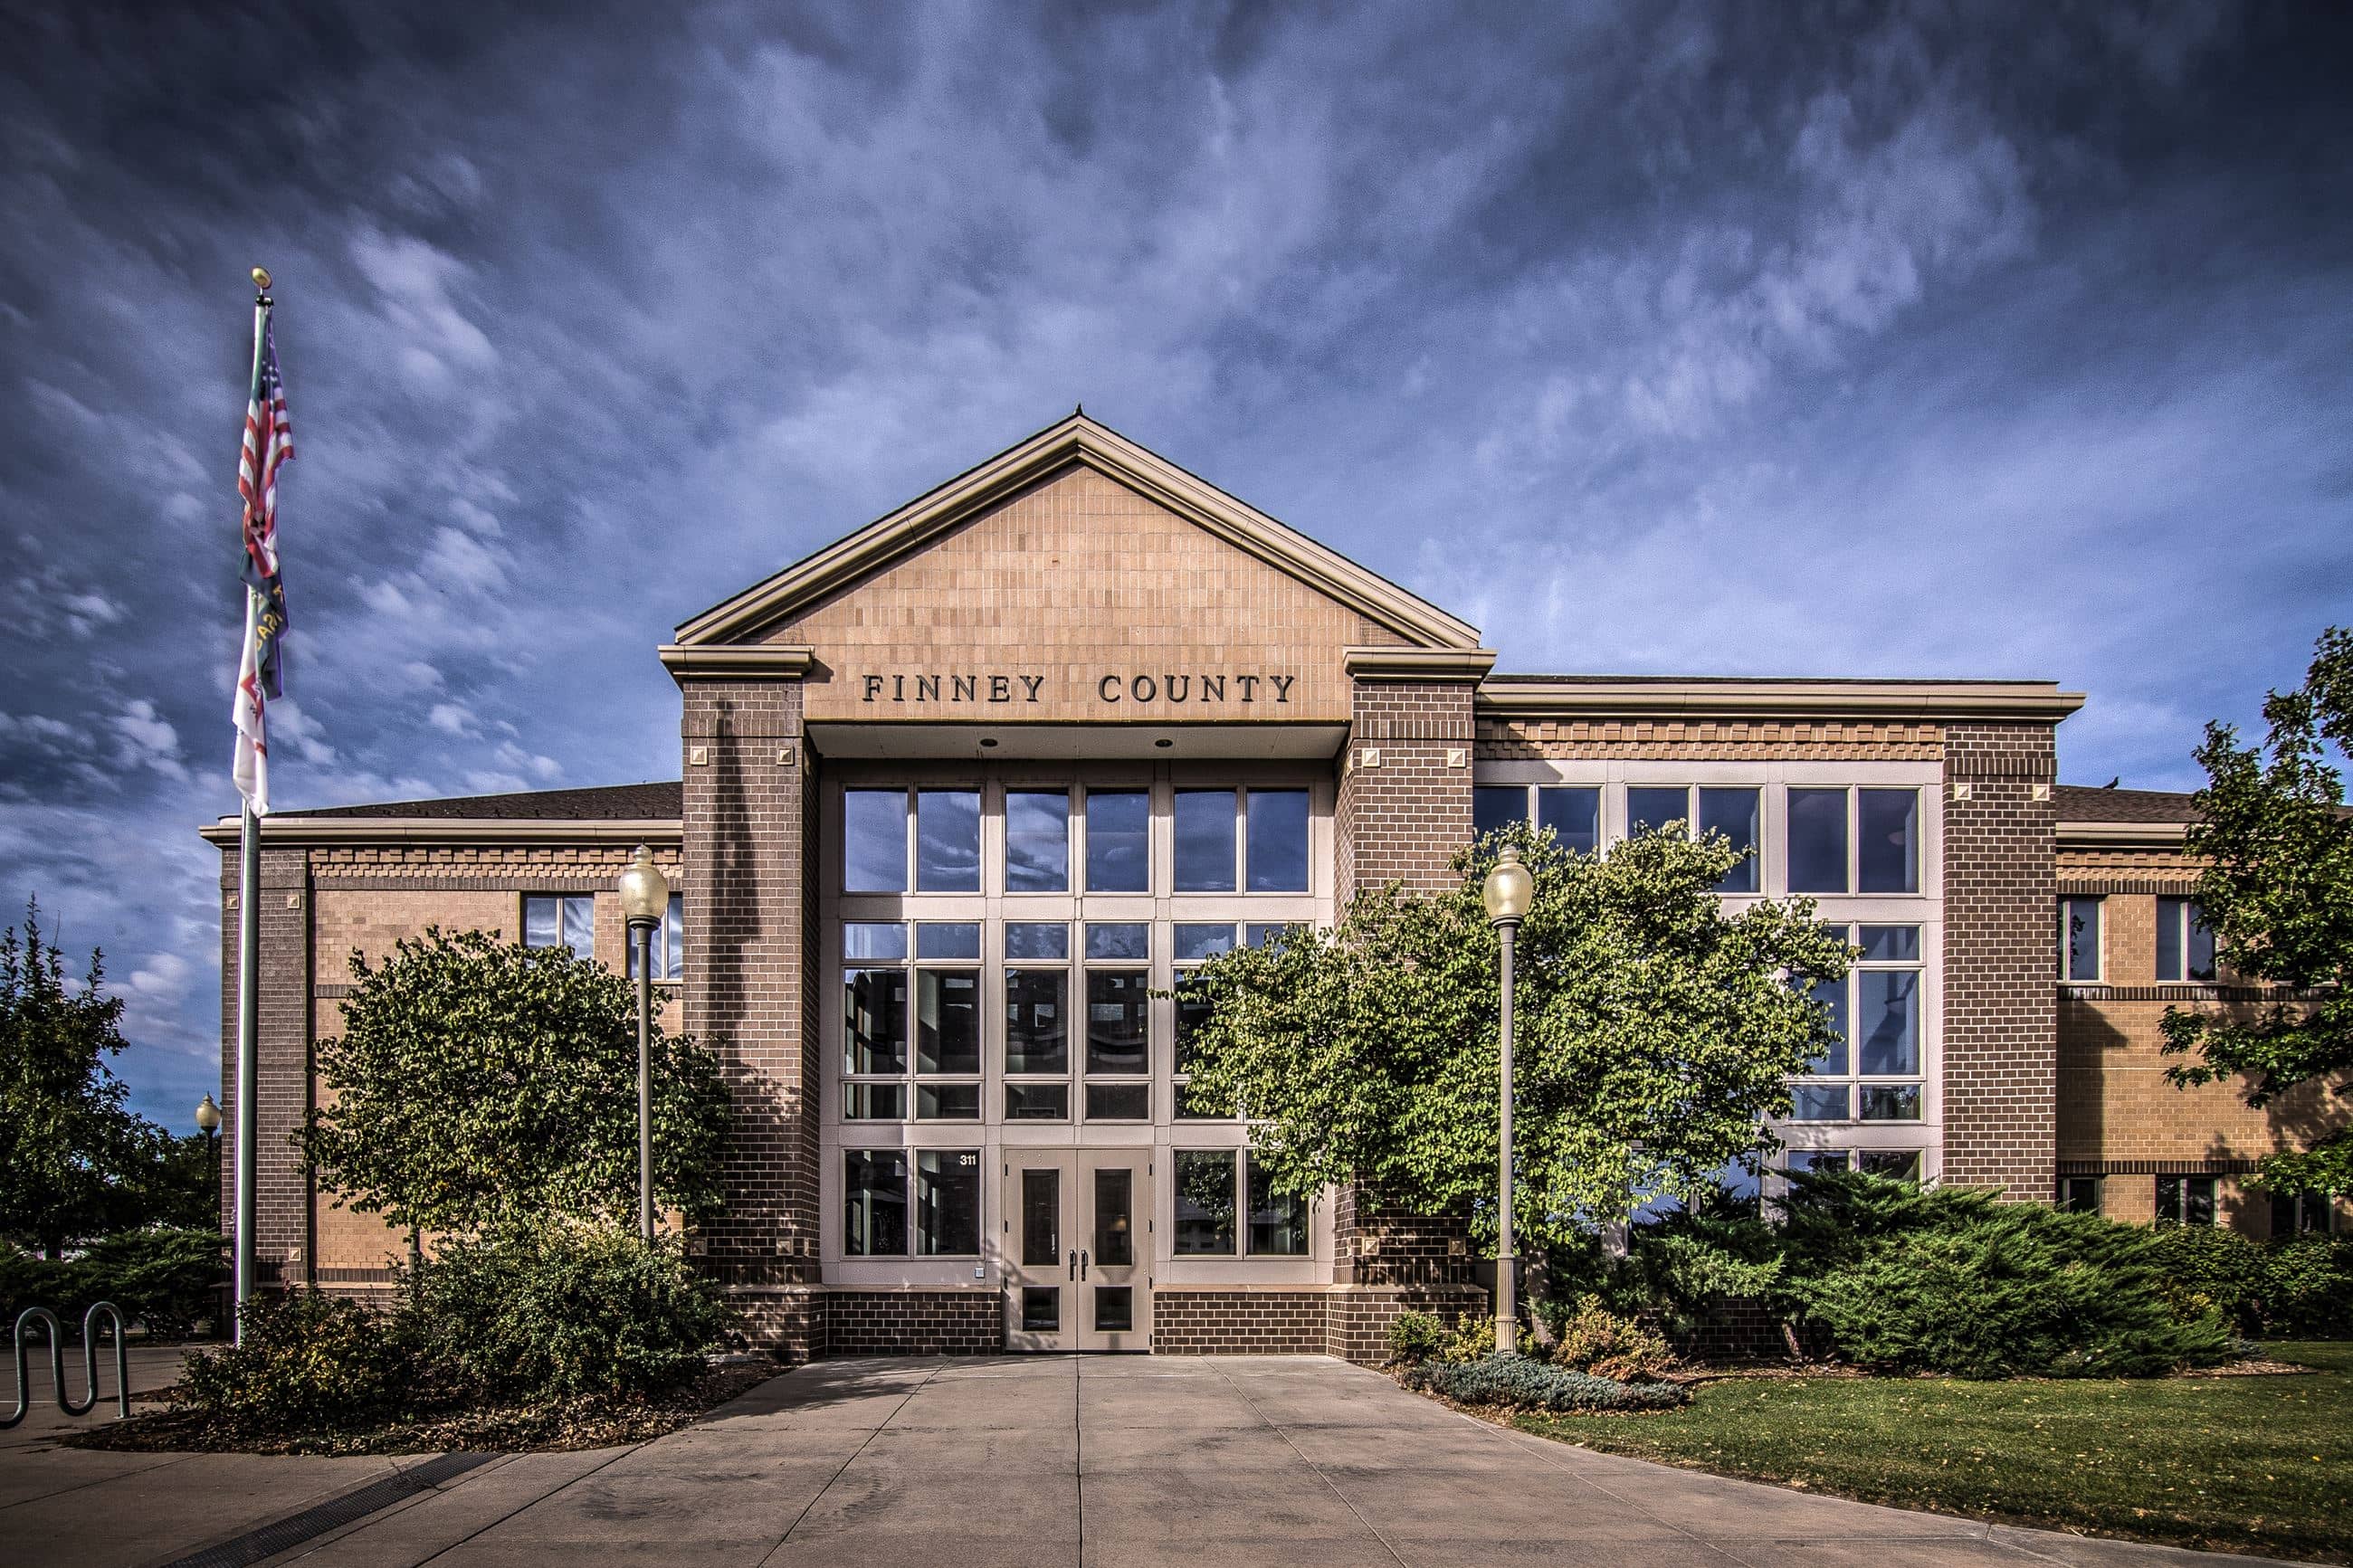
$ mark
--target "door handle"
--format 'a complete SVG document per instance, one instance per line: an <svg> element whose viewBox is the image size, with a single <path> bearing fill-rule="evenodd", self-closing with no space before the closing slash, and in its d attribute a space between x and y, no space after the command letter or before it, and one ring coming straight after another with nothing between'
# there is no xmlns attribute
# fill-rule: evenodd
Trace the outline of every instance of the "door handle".
<svg viewBox="0 0 2353 1568"><path fill-rule="evenodd" d="M1079 1254L1080 1265L1080 1279L1083 1280L1087 1276L1087 1270L1090 1259L1088 1253L1082 1249Z"/></svg>
<svg viewBox="0 0 2353 1568"><path fill-rule="evenodd" d="M1069 1256L1069 1278L1074 1280L1078 1278L1078 1256L1075 1249L1071 1249Z"/></svg>

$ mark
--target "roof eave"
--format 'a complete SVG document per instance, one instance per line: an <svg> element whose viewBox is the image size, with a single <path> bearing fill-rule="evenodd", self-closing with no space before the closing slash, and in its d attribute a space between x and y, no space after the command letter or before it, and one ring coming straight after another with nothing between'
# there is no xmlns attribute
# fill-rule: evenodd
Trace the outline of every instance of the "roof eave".
<svg viewBox="0 0 2353 1568"><path fill-rule="evenodd" d="M1990 720L2055 724L2082 708L2086 696L2042 682L1898 682L1562 680L1484 685L1475 696L1479 711L1499 717L1820 718L1907 719L1922 721Z"/></svg>
<svg viewBox="0 0 2353 1568"><path fill-rule="evenodd" d="M536 845L679 844L683 838L679 818L576 819L475 817L307 817L293 816L260 818L261 841L266 847ZM241 837L240 818L224 817L197 830L203 839L225 849L237 846Z"/></svg>

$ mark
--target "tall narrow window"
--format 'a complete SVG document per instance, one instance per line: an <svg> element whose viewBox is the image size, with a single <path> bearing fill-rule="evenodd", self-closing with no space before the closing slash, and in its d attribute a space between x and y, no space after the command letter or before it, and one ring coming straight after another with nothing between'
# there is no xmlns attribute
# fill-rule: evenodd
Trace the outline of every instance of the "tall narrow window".
<svg viewBox="0 0 2353 1568"><path fill-rule="evenodd" d="M594 899L588 895L532 895L523 900L524 945L534 947L566 947L580 959L594 960Z"/></svg>
<svg viewBox="0 0 2353 1568"><path fill-rule="evenodd" d="M1174 927L1175 1113L1180 1119L1217 1118L1227 1114L1224 1109L1195 1099L1187 1078L1192 1069L1191 1048L1193 1035L1210 1017L1211 1007L1193 979L1197 963L1233 949L1236 930L1230 923L1178 923Z"/></svg>
<svg viewBox="0 0 2353 1568"><path fill-rule="evenodd" d="M2060 979L2074 982L2098 982L2102 976L2102 900L2095 897L2073 897L2060 899L2058 942L2061 965Z"/></svg>
<svg viewBox="0 0 2353 1568"><path fill-rule="evenodd" d="M1237 843L1237 795L1233 789L1202 790L1179 788L1174 795L1174 889L1180 892L1236 890Z"/></svg>
<svg viewBox="0 0 2353 1568"><path fill-rule="evenodd" d="M1527 787L1523 785L1481 785L1473 787L1472 797L1474 834L1482 837L1501 827L1526 821L1528 814Z"/></svg>
<svg viewBox="0 0 2353 1568"><path fill-rule="evenodd" d="M844 889L849 892L904 892L908 885L908 800L905 789L849 789L844 792Z"/></svg>
<svg viewBox="0 0 2353 1568"><path fill-rule="evenodd" d="M1150 794L1141 790L1089 790L1085 804L1087 890L1091 892L1148 892Z"/></svg>
<svg viewBox="0 0 2353 1568"><path fill-rule="evenodd" d="M849 1257L889 1257L907 1254L907 1198L908 1165L905 1152L896 1150L849 1151L845 1152L844 1219L843 1252Z"/></svg>
<svg viewBox="0 0 2353 1568"><path fill-rule="evenodd" d="M1700 834L1720 833L1746 856L1716 886L1720 893L1751 893L1759 889L1757 851L1759 845L1760 791L1751 788L1701 787L1698 791Z"/></svg>
<svg viewBox="0 0 2353 1568"><path fill-rule="evenodd" d="M1061 922L1014 922L1005 924L1005 1117L1010 1121L1066 1121L1070 1119L1070 1015L1069 926Z"/></svg>
<svg viewBox="0 0 2353 1568"><path fill-rule="evenodd" d="M1249 1221L1247 1234L1248 1253L1256 1257L1304 1257L1309 1253L1308 1205L1304 1198L1275 1192L1267 1175L1245 1154Z"/></svg>
<svg viewBox="0 0 2353 1568"><path fill-rule="evenodd" d="M1787 792L1788 821L1788 886L1792 893L1844 893L1849 889L1848 847L1848 793L1845 789L1792 788Z"/></svg>
<svg viewBox="0 0 2353 1568"><path fill-rule="evenodd" d="M1180 1256L1233 1256L1236 1251L1236 1152L1231 1149L1175 1152L1174 1251Z"/></svg>
<svg viewBox="0 0 2353 1568"><path fill-rule="evenodd" d="M916 1253L923 1255L972 1256L979 1253L981 1168L977 1151L923 1151L916 1155L915 1178Z"/></svg>
<svg viewBox="0 0 2353 1568"><path fill-rule="evenodd" d="M1309 889L1310 837L1309 794L1304 789L1250 789L1246 794L1248 832L1246 840L1247 889L1251 892L1304 892Z"/></svg>
<svg viewBox="0 0 2353 1568"><path fill-rule="evenodd" d="M2167 897L2157 900L2158 911L2156 978L2161 981L2211 981L2215 975L2215 943L2212 931L2205 925L2200 907L2192 899Z"/></svg>
<svg viewBox="0 0 2353 1568"><path fill-rule="evenodd" d="M1141 922L1091 922L1086 926L1085 1014L1085 1116L1092 1121L1145 1121L1150 1118L1151 1071L1149 986L1150 926Z"/></svg>
<svg viewBox="0 0 2353 1568"><path fill-rule="evenodd" d="M921 790L916 795L916 831L917 889L929 892L977 892L980 888L980 794L974 790Z"/></svg>
<svg viewBox="0 0 2353 1568"><path fill-rule="evenodd" d="M1068 791L1008 790L1005 795L1006 892L1067 892L1070 889L1069 819L1070 803Z"/></svg>
<svg viewBox="0 0 2353 1568"><path fill-rule="evenodd" d="M664 920L650 932L651 973L656 979L675 981L682 977L682 951L683 901L682 895L673 893L670 898ZM634 980L638 972L638 948L635 931L626 932L626 972L628 978Z"/></svg>
<svg viewBox="0 0 2353 1568"><path fill-rule="evenodd" d="M1857 792L1857 868L1859 889L1862 893L1912 893L1919 891L1918 794L1917 790L1862 788Z"/></svg>

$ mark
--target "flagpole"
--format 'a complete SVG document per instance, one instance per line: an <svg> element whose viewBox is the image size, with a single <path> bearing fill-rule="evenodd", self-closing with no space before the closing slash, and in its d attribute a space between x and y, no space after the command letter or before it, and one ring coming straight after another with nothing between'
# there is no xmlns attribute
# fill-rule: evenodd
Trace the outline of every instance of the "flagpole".
<svg viewBox="0 0 2353 1568"><path fill-rule="evenodd" d="M235 1117L234 1265L235 1340L241 1344L245 1306L254 1294L257 1223L259 851L259 819L249 795L243 800L240 845L238 999ZM252 385L259 386L269 312L272 302L267 293L268 273L256 268ZM244 647L253 647L260 605L259 595L248 586Z"/></svg>

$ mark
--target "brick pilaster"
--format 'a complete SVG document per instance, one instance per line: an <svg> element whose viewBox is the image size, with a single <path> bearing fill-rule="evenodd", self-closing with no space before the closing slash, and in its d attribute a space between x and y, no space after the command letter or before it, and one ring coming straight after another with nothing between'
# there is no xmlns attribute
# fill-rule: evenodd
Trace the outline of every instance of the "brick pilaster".
<svg viewBox="0 0 2353 1568"><path fill-rule="evenodd" d="M2045 724L1989 724L1947 728L1944 768L1944 888L1943 1179L1949 1183L2000 1188L2010 1201L2050 1202L2056 1172L2057 1023L2052 999L2055 961L2055 816L2048 790L2056 772L2052 730Z"/></svg>
<svg viewBox="0 0 2353 1568"><path fill-rule="evenodd" d="M310 1174L292 1140L311 1104L311 888L305 850L265 848L260 856L256 1171L256 1279L261 1285L307 1283L314 1261ZM240 917L237 905L239 877L237 847L232 843L224 852L222 874L222 1050L221 1226L225 1235L234 1234L233 1194L237 1162L237 1014Z"/></svg>

